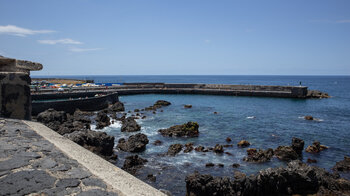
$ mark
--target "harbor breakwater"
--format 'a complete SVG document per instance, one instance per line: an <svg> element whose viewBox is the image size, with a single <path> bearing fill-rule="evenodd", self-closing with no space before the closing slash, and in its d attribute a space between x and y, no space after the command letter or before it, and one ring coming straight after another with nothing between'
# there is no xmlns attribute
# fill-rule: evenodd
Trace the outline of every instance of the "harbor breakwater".
<svg viewBox="0 0 350 196"><path fill-rule="evenodd" d="M154 83L123 83L125 84L106 87L77 87L73 89L65 89L65 91L98 93L105 92L118 92L119 95L148 94L191 94L214 95L246 96L272 97L291 98L307 98L308 90L306 86L276 86L254 85L237 85L215 84L182 84ZM58 91L55 89L40 89L40 93L48 93Z"/></svg>

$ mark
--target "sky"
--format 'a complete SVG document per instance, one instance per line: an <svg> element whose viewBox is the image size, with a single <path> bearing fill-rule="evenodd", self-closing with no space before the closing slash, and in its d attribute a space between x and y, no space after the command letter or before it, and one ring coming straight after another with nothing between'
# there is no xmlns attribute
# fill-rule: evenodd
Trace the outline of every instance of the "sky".
<svg viewBox="0 0 350 196"><path fill-rule="evenodd" d="M20 59L43 63L43 71L32 72L31 75L192 75L350 75L350 0L196 0L34 0L0 0L0 55Z"/></svg>

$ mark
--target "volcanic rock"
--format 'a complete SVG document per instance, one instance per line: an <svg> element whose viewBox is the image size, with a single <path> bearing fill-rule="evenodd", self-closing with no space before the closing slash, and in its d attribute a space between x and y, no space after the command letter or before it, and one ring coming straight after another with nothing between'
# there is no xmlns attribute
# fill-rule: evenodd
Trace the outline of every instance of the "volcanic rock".
<svg viewBox="0 0 350 196"><path fill-rule="evenodd" d="M184 105L184 108L192 108L192 106L193 105L188 104Z"/></svg>
<svg viewBox="0 0 350 196"><path fill-rule="evenodd" d="M214 167L216 165L212 163L206 163L206 165L204 166L209 167Z"/></svg>
<svg viewBox="0 0 350 196"><path fill-rule="evenodd" d="M302 152L304 148L304 142L303 140L299 138L293 137L292 140L292 146L291 146L293 149L299 156L300 157L302 156Z"/></svg>
<svg viewBox="0 0 350 196"><path fill-rule="evenodd" d="M308 120L314 120L314 118L312 116L308 115L303 117L305 118L303 119Z"/></svg>
<svg viewBox="0 0 350 196"><path fill-rule="evenodd" d="M223 146L218 144L217 143L213 149L214 152L217 153L223 153L224 151Z"/></svg>
<svg viewBox="0 0 350 196"><path fill-rule="evenodd" d="M135 174L137 170L141 168L147 161L147 160L142 158L137 155L132 155L134 156L129 156L125 158L125 161L123 165L122 169L132 174Z"/></svg>
<svg viewBox="0 0 350 196"><path fill-rule="evenodd" d="M185 148L184 153L188 153L192 151L194 149L193 144L194 143L187 143L186 145L185 143Z"/></svg>
<svg viewBox="0 0 350 196"><path fill-rule="evenodd" d="M241 140L237 145L239 147L243 147L241 148L247 147L251 144L249 142L245 140Z"/></svg>
<svg viewBox="0 0 350 196"><path fill-rule="evenodd" d="M125 108L123 103L121 102L117 102L113 104L110 108L112 111L117 112L125 111Z"/></svg>
<svg viewBox="0 0 350 196"><path fill-rule="evenodd" d="M273 149L269 148L270 149L264 150L259 149L259 151L252 149L248 149L247 154L249 156L244 157L243 160L247 162L251 162L260 163L270 161L270 160L273 156Z"/></svg>
<svg viewBox="0 0 350 196"><path fill-rule="evenodd" d="M110 119L107 114L107 111L103 110L105 111L101 111L97 113L97 115L96 119L95 119L97 123L96 125L96 129L101 129L110 125Z"/></svg>
<svg viewBox="0 0 350 196"><path fill-rule="evenodd" d="M347 172L349 172L350 170L350 157L346 156L345 155L344 160L337 162L336 163L334 167L332 169L336 171Z"/></svg>
<svg viewBox="0 0 350 196"><path fill-rule="evenodd" d="M163 136L174 137L198 137L199 133L199 129L198 131L199 126L198 123L194 122L188 122L182 125L176 125L166 129L162 129L158 130Z"/></svg>
<svg viewBox="0 0 350 196"><path fill-rule="evenodd" d="M312 145L307 147L305 151L311 153L318 153L326 149L328 149L328 147L323 145L321 145L319 141L314 141Z"/></svg>
<svg viewBox="0 0 350 196"><path fill-rule="evenodd" d="M308 90L307 93L307 97L310 98L329 98L332 97L327 94L329 93L325 93L317 90Z"/></svg>
<svg viewBox="0 0 350 196"><path fill-rule="evenodd" d="M237 175L238 179L232 180L227 177L214 177L210 175L202 175L196 172L186 177L186 195L196 196L223 195L239 195L243 196L258 195L288 195L299 194L304 195L309 194L332 195L346 195L350 193L350 181L340 178L339 175L335 175L330 173L325 170L315 166L311 166L297 160L288 163L287 167L274 168L270 168L260 171L258 174L249 176Z"/></svg>
<svg viewBox="0 0 350 196"><path fill-rule="evenodd" d="M100 132L88 130L89 131L76 131L72 133L64 135L66 137L78 144L91 151L99 155L106 156L111 156L113 153L114 141L115 137L107 135L105 132Z"/></svg>
<svg viewBox="0 0 350 196"><path fill-rule="evenodd" d="M298 159L299 157L299 156L292 147L288 146L280 146L274 150L274 152L275 156L281 160L285 161L289 161Z"/></svg>
<svg viewBox="0 0 350 196"><path fill-rule="evenodd" d="M168 149L167 155L171 156L175 156L177 154L182 150L183 146L182 144L172 144Z"/></svg>
<svg viewBox="0 0 350 196"><path fill-rule="evenodd" d="M122 121L122 125L121 130L123 132L134 132L139 131L141 130L141 126L135 121L133 117L130 117L126 118L126 119Z"/></svg>
<svg viewBox="0 0 350 196"><path fill-rule="evenodd" d="M128 152L142 152L146 149L146 145L150 142L149 141L146 135L141 133L138 133L138 134L130 136L127 141L123 138L118 141L118 145L117 146L120 150Z"/></svg>
<svg viewBox="0 0 350 196"><path fill-rule="evenodd" d="M226 142L231 142L233 140L229 137L227 137L226 140Z"/></svg>
<svg viewBox="0 0 350 196"><path fill-rule="evenodd" d="M158 145L162 145L162 141L158 140L157 140L153 142L153 145L160 146Z"/></svg>

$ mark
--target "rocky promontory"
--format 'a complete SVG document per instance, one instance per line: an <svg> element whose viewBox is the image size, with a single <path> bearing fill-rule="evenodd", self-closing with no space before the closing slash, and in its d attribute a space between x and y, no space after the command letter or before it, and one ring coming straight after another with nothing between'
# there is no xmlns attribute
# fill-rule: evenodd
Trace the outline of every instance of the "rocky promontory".
<svg viewBox="0 0 350 196"><path fill-rule="evenodd" d="M187 123L180 125L176 125L166 129L161 129L157 131L163 135L163 136L174 137L198 137L199 133L199 127L198 123L194 122L187 122Z"/></svg>

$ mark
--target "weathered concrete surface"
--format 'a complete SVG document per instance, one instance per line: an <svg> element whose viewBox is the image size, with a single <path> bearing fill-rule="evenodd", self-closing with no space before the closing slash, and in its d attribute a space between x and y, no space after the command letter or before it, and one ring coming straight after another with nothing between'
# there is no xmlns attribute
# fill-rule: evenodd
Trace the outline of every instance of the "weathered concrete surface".
<svg viewBox="0 0 350 196"><path fill-rule="evenodd" d="M9 72L0 72L0 117L13 118L20 119L24 119L31 120L31 102L30 89L29 87L31 80L28 74L24 73L16 72L17 73Z"/></svg>
<svg viewBox="0 0 350 196"><path fill-rule="evenodd" d="M115 190L109 185L94 175L77 161L68 157L54 145L39 135L28 126L19 120L0 119L0 195L24 195L31 194L54 195L69 195L73 194L88 195L95 193L94 195L118 195L117 190Z"/></svg>
<svg viewBox="0 0 350 196"><path fill-rule="evenodd" d="M42 64L34 62L23 60L19 60L0 56L0 72L21 72L29 74L30 71L35 71L40 70L43 68Z"/></svg>
<svg viewBox="0 0 350 196"><path fill-rule="evenodd" d="M110 163L66 138L63 137L57 133L43 125L42 124L29 121L23 121L45 139L52 143L64 153L68 155L72 159L76 160L80 164L86 168L93 175L101 179L118 192L119 195L125 195L164 196L165 194L145 183L133 176ZM94 191L90 190L90 192L85 194L95 195ZM79 172L74 172L75 176L79 174Z"/></svg>

